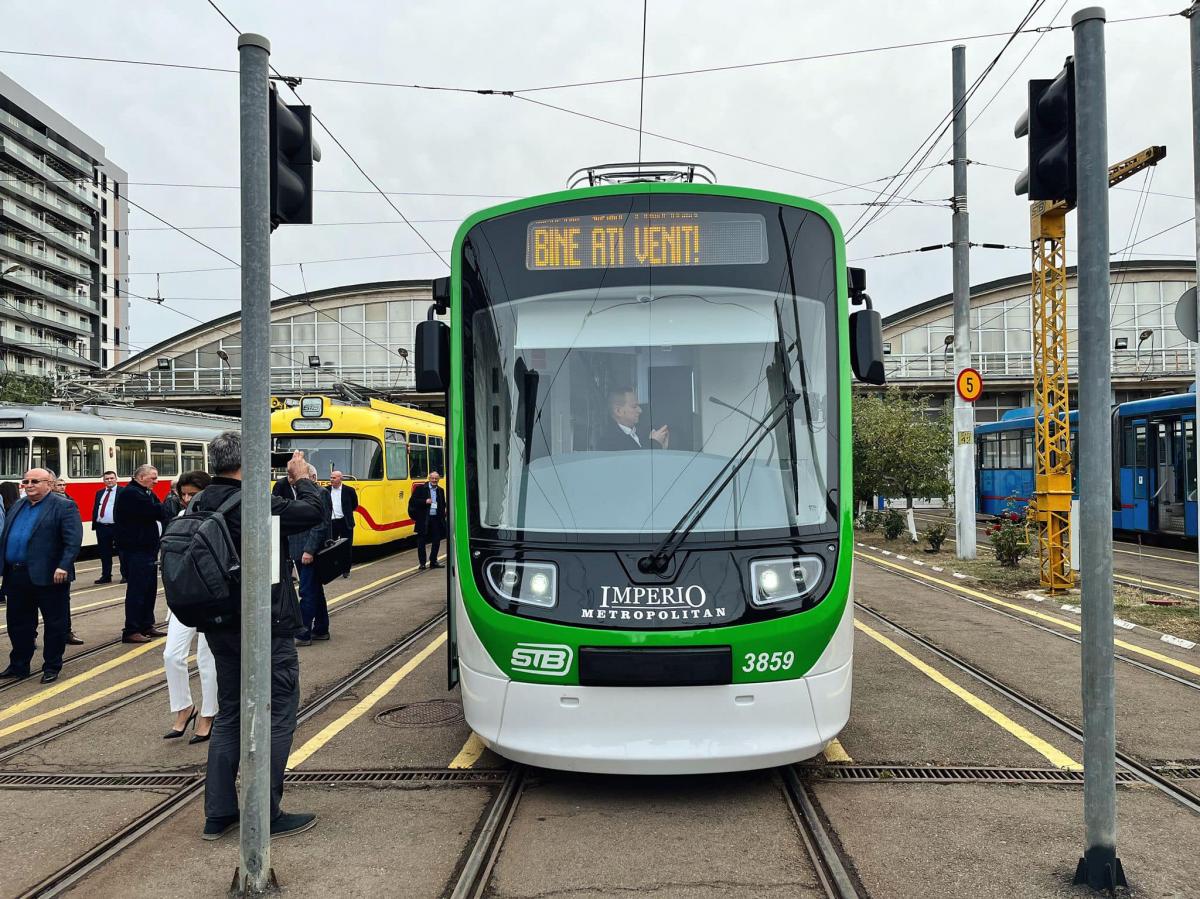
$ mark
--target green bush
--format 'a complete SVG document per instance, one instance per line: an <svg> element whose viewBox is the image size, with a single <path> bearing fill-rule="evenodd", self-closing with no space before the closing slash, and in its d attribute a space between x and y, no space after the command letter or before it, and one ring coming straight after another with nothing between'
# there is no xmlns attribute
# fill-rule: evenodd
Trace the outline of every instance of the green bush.
<svg viewBox="0 0 1200 899"><path fill-rule="evenodd" d="M922 537L927 541L930 547L933 552L938 552L948 536L947 528L942 524L936 523L931 525L922 533Z"/></svg>
<svg viewBox="0 0 1200 899"><path fill-rule="evenodd" d="M879 528L881 516L880 513L869 509L860 514L859 525L862 530L869 533L875 532Z"/></svg>
<svg viewBox="0 0 1200 899"><path fill-rule="evenodd" d="M1028 554L1030 548L1028 543L1024 515L1016 510L1014 503L1010 501L1005 511L999 514L995 522L987 528L987 533L991 541L997 560L1002 567L1017 568L1021 558Z"/></svg>
<svg viewBox="0 0 1200 899"><path fill-rule="evenodd" d="M897 538L905 529L905 522L904 517L896 510L890 508L883 513L882 524L882 529L884 537L889 541Z"/></svg>

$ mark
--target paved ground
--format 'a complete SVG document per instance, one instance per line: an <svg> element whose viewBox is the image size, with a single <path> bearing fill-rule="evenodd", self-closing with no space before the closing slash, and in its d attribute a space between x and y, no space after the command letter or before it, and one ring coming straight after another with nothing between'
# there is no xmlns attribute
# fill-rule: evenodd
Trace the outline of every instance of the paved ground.
<svg viewBox="0 0 1200 899"><path fill-rule="evenodd" d="M821 895L775 772L689 778L616 778L533 771L487 889L493 897L593 897L641 894L668 897ZM1082 793L1078 787L836 782L822 779L819 766L804 769L812 792L864 893L874 897L1083 896L1067 884L1082 846ZM857 633L853 716L839 743L856 763L1053 768L1078 762L1079 745L865 615ZM495 792L495 786L291 786L285 806L319 812L317 829L273 846L273 864L288 895L433 897L447 890ZM506 766L504 759L472 747L469 730L457 716L458 693L446 691L444 649L435 630L298 731L296 771ZM856 576L857 597L1070 717L1078 714L1078 647L900 576L859 563ZM0 895L15 895L162 800L162 791L0 790L7 813L0 828ZM200 804L194 801L76 887L79 896L223 896L237 862L237 836L212 844L199 841ZM170 721L160 692L2 763L0 770L198 770L204 749L160 740ZM303 693L309 698L436 613L444 600L444 579L417 574L333 618L334 641L301 650ZM1199 820L1143 786L1119 793L1121 855L1138 896L1195 896ZM1200 757L1200 748L1185 722L1196 720L1198 692L1118 665L1122 747L1149 759L1178 761ZM160 647L92 675L131 648L118 646L77 663L75 673L88 678L49 697L40 685L24 684L0 693L0 749L103 704L104 697L3 736L4 730L112 687L111 699L135 688L116 685L145 674L138 686L156 683ZM330 588L331 597L412 567L409 553L378 562ZM99 610L88 621L99 634L120 624L117 611ZM423 726L392 726L424 715Z"/></svg>

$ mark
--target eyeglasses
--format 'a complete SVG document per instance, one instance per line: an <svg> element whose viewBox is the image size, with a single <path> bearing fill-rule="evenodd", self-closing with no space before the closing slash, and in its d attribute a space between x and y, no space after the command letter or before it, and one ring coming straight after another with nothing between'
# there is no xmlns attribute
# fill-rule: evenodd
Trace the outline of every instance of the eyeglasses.
<svg viewBox="0 0 1200 899"><path fill-rule="evenodd" d="M49 479L23 479L19 482L22 486L48 482Z"/></svg>

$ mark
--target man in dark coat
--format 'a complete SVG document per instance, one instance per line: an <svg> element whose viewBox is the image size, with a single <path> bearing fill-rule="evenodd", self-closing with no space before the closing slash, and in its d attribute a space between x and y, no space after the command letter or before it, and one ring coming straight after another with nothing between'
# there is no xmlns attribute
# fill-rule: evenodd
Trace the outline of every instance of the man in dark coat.
<svg viewBox="0 0 1200 899"><path fill-rule="evenodd" d="M428 483L415 485L408 504L408 513L413 522L418 541L417 547L419 567L422 571L427 567L426 544L431 544L428 568L442 568L437 559L440 543L446 533L446 524L448 513L445 490L438 486L440 475L436 470L429 473Z"/></svg>
<svg viewBox="0 0 1200 899"><path fill-rule="evenodd" d="M164 517L163 507L153 490L158 474L153 465L143 464L135 470L131 483L117 494L115 520L117 531L117 542L128 582L125 603L125 622L121 641L128 643L144 643L167 635L155 627L155 604L158 587L158 554Z"/></svg>
<svg viewBox="0 0 1200 899"><path fill-rule="evenodd" d="M74 566L82 541L82 527L76 504L66 497L52 492L53 474L41 468L29 470L22 481L26 494L10 510L0 531L0 567L7 604L6 617L12 648L9 664L0 674L0 678L26 677L29 673L35 648L39 610L44 624L42 683L51 683L58 678L69 628L69 584L74 578Z"/></svg>
<svg viewBox="0 0 1200 899"><path fill-rule="evenodd" d="M324 504L319 487L309 478L303 454L297 451L287 465L287 476L296 499L272 495L271 512L280 519L281 540L279 581L271 589L271 837L287 836L312 828L317 817L311 813L284 813L281 809L285 768L293 740L299 703L299 663L294 639L304 627L290 572L285 538L311 530L324 519ZM239 824L239 810L236 783L240 755L241 637L238 624L225 628L204 630L216 664L219 708L212 730L208 756L203 839L216 840ZM189 511L215 511L242 488L242 450L240 433L231 431L222 433L209 442L208 454L212 483L189 505ZM241 504L226 512L226 522L234 545L241 549Z"/></svg>
<svg viewBox="0 0 1200 899"><path fill-rule="evenodd" d="M619 387L609 392L608 401L610 417L603 426L597 440L596 449L606 451L656 448L667 449L669 442L669 428L665 425L650 431L647 439L638 433L637 427L642 411L634 390L626 387Z"/></svg>
<svg viewBox="0 0 1200 899"><path fill-rule="evenodd" d="M298 646L309 646L314 640L325 641L330 640L328 610L324 587L318 575L316 560L317 555L331 536L331 523L332 505L328 491L321 491L324 504L324 519L308 531L292 534L287 538L288 556L296 572L299 582L300 602L303 630L296 638ZM276 482L272 495L287 499L297 499L295 489L286 477ZM314 466L308 464L308 479L316 484L318 475Z"/></svg>
<svg viewBox="0 0 1200 899"><path fill-rule="evenodd" d="M352 552L354 529L356 525L355 512L358 508L357 493L353 487L343 483L343 472L335 470L331 472L330 484L326 491L329 495L332 509L331 516L332 534L335 539L346 538L348 542L344 549L345 568L344 577L348 577L352 563Z"/></svg>
<svg viewBox="0 0 1200 899"><path fill-rule="evenodd" d="M91 516L92 528L96 534L97 543L101 565L101 577L94 583L101 584L112 583L112 558L114 554L115 538L115 509L117 496L123 488L119 486L116 471L109 470L103 473L104 486L96 492ZM121 581L126 581L123 561L121 567Z"/></svg>

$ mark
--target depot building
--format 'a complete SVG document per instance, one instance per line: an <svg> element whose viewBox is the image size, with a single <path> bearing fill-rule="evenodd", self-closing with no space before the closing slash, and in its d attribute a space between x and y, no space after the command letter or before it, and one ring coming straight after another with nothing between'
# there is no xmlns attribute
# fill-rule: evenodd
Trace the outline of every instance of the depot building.
<svg viewBox="0 0 1200 899"><path fill-rule="evenodd" d="M1175 309L1180 296L1195 283L1195 261L1138 260L1114 262L1111 269L1110 310L1113 402L1187 391L1195 378L1194 348L1175 324ZM975 406L978 423L996 421L1009 410L1033 405L1033 370L1031 276L1025 273L973 286L970 291L970 319L973 366L981 373L985 387ZM883 336L887 384L916 390L930 397L930 408L951 400L954 390L953 295L947 294L884 317ZM1078 317L1076 268L1068 269L1067 286L1068 362L1071 408L1077 408L1075 389L1078 377Z"/></svg>

